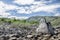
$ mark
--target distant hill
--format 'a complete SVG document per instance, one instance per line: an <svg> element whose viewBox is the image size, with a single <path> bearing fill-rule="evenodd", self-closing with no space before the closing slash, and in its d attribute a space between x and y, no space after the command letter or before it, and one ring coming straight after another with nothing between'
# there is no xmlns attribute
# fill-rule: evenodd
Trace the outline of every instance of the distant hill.
<svg viewBox="0 0 60 40"><path fill-rule="evenodd" d="M48 23L49 20L51 22L53 26L60 26L60 17L58 16L34 16L29 18L26 20L31 21L35 21L39 22L41 18L45 17Z"/></svg>

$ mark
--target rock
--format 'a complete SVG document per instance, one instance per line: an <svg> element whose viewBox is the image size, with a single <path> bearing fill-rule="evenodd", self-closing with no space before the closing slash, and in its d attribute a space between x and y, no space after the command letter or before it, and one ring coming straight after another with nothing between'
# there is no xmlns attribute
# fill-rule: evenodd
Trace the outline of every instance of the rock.
<svg viewBox="0 0 60 40"><path fill-rule="evenodd" d="M42 38L43 37L38 37L38 40L41 40Z"/></svg>
<svg viewBox="0 0 60 40"><path fill-rule="evenodd" d="M7 35L3 35L0 37L4 40L8 40L10 37Z"/></svg>
<svg viewBox="0 0 60 40"><path fill-rule="evenodd" d="M58 35L58 31L56 30L53 32L57 35Z"/></svg>
<svg viewBox="0 0 60 40"><path fill-rule="evenodd" d="M3 36L0 36L0 40L5 40L1 37Z"/></svg>
<svg viewBox="0 0 60 40"><path fill-rule="evenodd" d="M34 34L34 37L41 37L43 35L41 34Z"/></svg>
<svg viewBox="0 0 60 40"><path fill-rule="evenodd" d="M21 37L20 37L18 38L16 39L18 40L25 40Z"/></svg>
<svg viewBox="0 0 60 40"><path fill-rule="evenodd" d="M6 35L5 35L8 40L10 38L8 34Z"/></svg>
<svg viewBox="0 0 60 40"><path fill-rule="evenodd" d="M36 30L36 32L41 33L49 33L48 28L47 30L47 25L44 19L41 19L41 24L39 24L39 26Z"/></svg>
<svg viewBox="0 0 60 40"><path fill-rule="evenodd" d="M60 34L56 35L59 37L60 37Z"/></svg>
<svg viewBox="0 0 60 40"><path fill-rule="evenodd" d="M54 29L49 21L47 24L48 30L50 34L55 35Z"/></svg>
<svg viewBox="0 0 60 40"><path fill-rule="evenodd" d="M17 38L15 37L13 37L8 40L17 40Z"/></svg>
<svg viewBox="0 0 60 40"><path fill-rule="evenodd" d="M51 36L50 34L47 34L42 36L45 38L47 38Z"/></svg>
<svg viewBox="0 0 60 40"><path fill-rule="evenodd" d="M58 39L58 36L54 35L53 36L54 39Z"/></svg>
<svg viewBox="0 0 60 40"><path fill-rule="evenodd" d="M54 40L54 38L52 37L48 40Z"/></svg>
<svg viewBox="0 0 60 40"><path fill-rule="evenodd" d="M42 18L40 22L42 24L39 24L39 26L36 30L37 33L44 33L45 34L46 33L55 34L50 22L46 22L46 19L44 18Z"/></svg>
<svg viewBox="0 0 60 40"><path fill-rule="evenodd" d="M8 36L13 37L19 38L21 36L17 34L11 34Z"/></svg>
<svg viewBox="0 0 60 40"><path fill-rule="evenodd" d="M35 35L27 35L27 38L31 38Z"/></svg>

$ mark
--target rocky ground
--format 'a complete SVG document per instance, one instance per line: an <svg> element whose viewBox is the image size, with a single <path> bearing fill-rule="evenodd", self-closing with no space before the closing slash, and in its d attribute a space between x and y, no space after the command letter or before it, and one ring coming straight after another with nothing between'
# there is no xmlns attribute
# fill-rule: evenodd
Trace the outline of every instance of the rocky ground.
<svg viewBox="0 0 60 40"><path fill-rule="evenodd" d="M6 28L2 27L2 29L0 26L0 40L60 40L60 27L55 28L55 35L48 34L38 33L33 33L33 30L25 30L18 28ZM34 28L33 27L33 29L34 29Z"/></svg>
<svg viewBox="0 0 60 40"><path fill-rule="evenodd" d="M15 27L17 28L13 27L8 27L13 25L14 24L10 25L2 24L4 25L0 25L0 40L60 40L60 27L54 28L55 32L54 30L55 34L55 35L48 34L38 33L34 32L36 31L36 27L34 26L32 26L28 28L29 27L25 28L19 28Z"/></svg>

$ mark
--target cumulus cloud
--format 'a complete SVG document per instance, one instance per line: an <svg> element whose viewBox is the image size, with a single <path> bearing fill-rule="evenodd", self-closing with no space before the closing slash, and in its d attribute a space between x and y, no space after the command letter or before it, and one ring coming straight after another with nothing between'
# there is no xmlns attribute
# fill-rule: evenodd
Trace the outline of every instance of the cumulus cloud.
<svg viewBox="0 0 60 40"><path fill-rule="evenodd" d="M36 4L36 3L39 4L36 2L42 3L46 3L54 1L52 0L16 0L12 3L15 3L21 5L25 5Z"/></svg>
<svg viewBox="0 0 60 40"><path fill-rule="evenodd" d="M7 12L5 11L12 10L16 9L17 10L22 8L17 8L19 7L11 4L7 4L1 1L0 2L0 17L11 18L22 19L27 19L29 17L26 17L22 16L24 17L19 17L11 15L9 12ZM22 9L21 13L23 11Z"/></svg>
<svg viewBox="0 0 60 40"><path fill-rule="evenodd" d="M5 6L3 2L0 2L0 16L5 17L6 17L11 14L8 13L4 11L6 11L4 8Z"/></svg>
<svg viewBox="0 0 60 40"><path fill-rule="evenodd" d="M18 14L19 13L22 14L20 13L27 14L28 14L36 12L44 11L49 12L53 12L53 10L59 7L60 7L60 4L56 4L48 5L44 4L48 2L47 1L45 0L41 0L37 2L38 1L32 0L27 1L29 0L16 0L12 2L17 2L19 4L25 5L30 4L28 5L32 4L34 4L29 7L27 6L23 7L22 5L22 7L14 5L11 4L11 5L6 4L2 2L0 2L1 7L3 7L5 11L6 10L16 10ZM49 2L53 0L49 0L48 3Z"/></svg>
<svg viewBox="0 0 60 40"><path fill-rule="evenodd" d="M53 4L51 5L41 5L43 6L39 5L33 5L29 7L25 8L24 7L17 9L17 13L23 13L28 14L36 12L44 11L45 12L50 12L54 13L54 10L58 8L60 8L60 4Z"/></svg>
<svg viewBox="0 0 60 40"><path fill-rule="evenodd" d="M12 14L9 13L5 11L16 9L14 8L16 8L16 6L5 4L4 2L0 1L0 17L7 17Z"/></svg>
<svg viewBox="0 0 60 40"><path fill-rule="evenodd" d="M25 5L27 4L31 4L35 1L33 0L15 0L14 3Z"/></svg>
<svg viewBox="0 0 60 40"><path fill-rule="evenodd" d="M22 14L20 13L24 14L28 14L32 13L29 8L30 7L19 7L16 9L18 14L19 13Z"/></svg>
<svg viewBox="0 0 60 40"><path fill-rule="evenodd" d="M27 5L34 4L29 7L27 6L25 7L21 6L23 7L19 7L15 10L17 10L17 13L24 13L22 14L26 13L24 14L30 14L31 13L43 11L48 12L54 12L55 9L60 7L60 4L57 4L45 5L52 2L55 0L37 0L39 1L35 0L15 0L14 2L21 5L25 5L29 4Z"/></svg>
<svg viewBox="0 0 60 40"><path fill-rule="evenodd" d="M50 5L40 6L42 7L39 6L33 9L32 11L35 12L42 11L51 12L55 9L60 7L60 5L58 4L52 4L54 5Z"/></svg>
<svg viewBox="0 0 60 40"><path fill-rule="evenodd" d="M50 12L54 13L55 17L56 16L60 15L60 13L56 12L55 9L60 8L60 3L54 4L48 4L49 3L50 3L54 0L37 0L39 1L35 0L15 0L13 1L14 5L13 4L9 4L5 3L2 1L0 1L0 15L4 17L9 17L7 16L12 15L8 12L5 12L11 10L16 10L18 15L18 12L20 14L24 14L22 15L26 14L29 14L42 11L50 13ZM20 17L14 16L10 16L11 19L12 17L19 18L29 18L27 17ZM24 6L19 6L15 5L15 3L21 5L30 5L30 6L26 6L22 7ZM47 3L48 5L46 5ZM33 5L31 5L31 4L32 4Z"/></svg>
<svg viewBox="0 0 60 40"><path fill-rule="evenodd" d="M11 4L7 4L1 1L0 2L0 7L4 9L5 10L12 10L18 7L16 6Z"/></svg>
<svg viewBox="0 0 60 40"><path fill-rule="evenodd" d="M60 13L56 13L55 16L60 16Z"/></svg>

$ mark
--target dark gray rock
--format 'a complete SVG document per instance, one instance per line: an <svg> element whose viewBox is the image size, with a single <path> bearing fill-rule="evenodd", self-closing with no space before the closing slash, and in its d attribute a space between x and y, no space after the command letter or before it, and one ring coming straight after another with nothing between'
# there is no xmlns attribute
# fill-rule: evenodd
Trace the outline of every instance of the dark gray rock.
<svg viewBox="0 0 60 40"><path fill-rule="evenodd" d="M0 38L3 40L8 40L10 38L9 35L1 35Z"/></svg>

